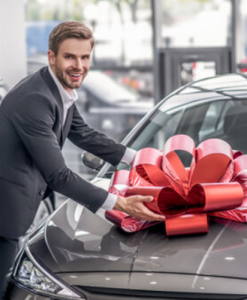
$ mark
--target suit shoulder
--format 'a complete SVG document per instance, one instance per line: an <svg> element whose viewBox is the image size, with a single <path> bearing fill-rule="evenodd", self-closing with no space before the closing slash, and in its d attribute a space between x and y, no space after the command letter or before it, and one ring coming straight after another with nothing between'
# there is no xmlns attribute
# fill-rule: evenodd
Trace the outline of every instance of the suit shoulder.
<svg viewBox="0 0 247 300"><path fill-rule="evenodd" d="M24 78L15 86L10 90L6 96L6 98L10 99L12 98L16 98L20 99L27 96L31 94L33 95L34 94L42 96L45 98L49 98L53 96L49 88L49 87L43 79L41 75L41 73L42 69L35 73L28 76Z"/></svg>

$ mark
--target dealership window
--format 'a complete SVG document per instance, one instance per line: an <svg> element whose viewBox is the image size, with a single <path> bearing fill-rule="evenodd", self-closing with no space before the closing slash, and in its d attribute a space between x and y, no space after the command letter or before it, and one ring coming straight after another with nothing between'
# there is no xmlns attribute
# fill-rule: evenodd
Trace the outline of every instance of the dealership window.
<svg viewBox="0 0 247 300"><path fill-rule="evenodd" d="M225 46L229 44L231 8L231 0L162 0L162 36L165 47L204 47Z"/></svg>

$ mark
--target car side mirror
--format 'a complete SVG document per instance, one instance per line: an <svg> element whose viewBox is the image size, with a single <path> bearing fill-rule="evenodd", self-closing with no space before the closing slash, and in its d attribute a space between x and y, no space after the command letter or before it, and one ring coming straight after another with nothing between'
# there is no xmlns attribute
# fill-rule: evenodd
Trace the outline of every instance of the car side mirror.
<svg viewBox="0 0 247 300"><path fill-rule="evenodd" d="M104 163L104 160L96 156L91 153L87 152L83 152L81 156L82 161L84 164L85 165L90 168L97 171L101 168Z"/></svg>

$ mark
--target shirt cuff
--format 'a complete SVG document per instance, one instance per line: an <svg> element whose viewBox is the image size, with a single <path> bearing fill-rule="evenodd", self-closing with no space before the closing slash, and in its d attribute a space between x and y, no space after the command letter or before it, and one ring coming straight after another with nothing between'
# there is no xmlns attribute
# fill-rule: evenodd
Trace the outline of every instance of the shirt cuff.
<svg viewBox="0 0 247 300"><path fill-rule="evenodd" d="M109 193L105 201L101 207L102 208L109 211L113 209L117 201L118 196L113 194Z"/></svg>
<svg viewBox="0 0 247 300"><path fill-rule="evenodd" d="M131 164L137 152L137 151L127 147L125 152L121 160L122 163Z"/></svg>
<svg viewBox="0 0 247 300"><path fill-rule="evenodd" d="M101 207L101 208L109 211L113 209L117 201L118 196L113 194L109 193L105 201ZM135 156L137 151L136 151L132 149L127 147L125 152L121 160L121 162L128 164L131 164Z"/></svg>

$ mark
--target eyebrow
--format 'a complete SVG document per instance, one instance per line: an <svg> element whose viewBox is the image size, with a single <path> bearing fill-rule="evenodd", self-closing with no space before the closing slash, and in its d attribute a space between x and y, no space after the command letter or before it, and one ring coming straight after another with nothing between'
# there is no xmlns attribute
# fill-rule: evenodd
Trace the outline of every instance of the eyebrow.
<svg viewBox="0 0 247 300"><path fill-rule="evenodd" d="M70 55L74 56L75 54L67 52L63 53L65 55Z"/></svg>
<svg viewBox="0 0 247 300"><path fill-rule="evenodd" d="M76 54L68 52L65 52L64 55L78 56ZM81 55L79 56L90 56L90 53L86 53Z"/></svg>

